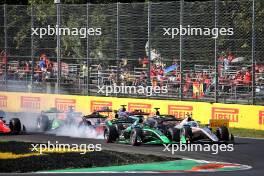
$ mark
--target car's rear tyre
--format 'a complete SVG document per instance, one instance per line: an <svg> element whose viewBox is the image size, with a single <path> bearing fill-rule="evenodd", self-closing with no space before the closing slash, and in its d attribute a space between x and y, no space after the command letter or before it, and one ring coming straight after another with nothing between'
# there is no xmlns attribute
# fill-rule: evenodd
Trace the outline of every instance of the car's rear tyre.
<svg viewBox="0 0 264 176"><path fill-rule="evenodd" d="M115 126L107 126L107 127L104 132L104 138L107 143L111 143L117 140L118 136L118 133Z"/></svg>
<svg viewBox="0 0 264 176"><path fill-rule="evenodd" d="M221 127L217 129L216 134L216 136L220 139L218 140L225 141L229 141L230 139L229 135L229 131L227 127L225 126L221 126Z"/></svg>
<svg viewBox="0 0 264 176"><path fill-rule="evenodd" d="M131 132L130 138L130 142L132 146L137 146L141 145L142 141L142 130L138 128L134 128Z"/></svg>
<svg viewBox="0 0 264 176"><path fill-rule="evenodd" d="M81 120L83 121L79 122L78 127L80 127L91 126L92 125L91 121Z"/></svg>
<svg viewBox="0 0 264 176"><path fill-rule="evenodd" d="M49 118L46 116L42 116L38 119L37 124L37 126L40 131L47 131L48 130L50 125Z"/></svg>
<svg viewBox="0 0 264 176"><path fill-rule="evenodd" d="M170 141L179 142L180 140L180 129L174 128L170 128L166 130L166 135Z"/></svg>
<svg viewBox="0 0 264 176"><path fill-rule="evenodd" d="M9 123L9 127L11 131L12 134L19 134L20 133L22 128L21 125L20 119L16 118L12 118Z"/></svg>
<svg viewBox="0 0 264 176"><path fill-rule="evenodd" d="M123 124L116 123L118 124L114 124L115 127L119 135L120 135L125 128L124 128Z"/></svg>

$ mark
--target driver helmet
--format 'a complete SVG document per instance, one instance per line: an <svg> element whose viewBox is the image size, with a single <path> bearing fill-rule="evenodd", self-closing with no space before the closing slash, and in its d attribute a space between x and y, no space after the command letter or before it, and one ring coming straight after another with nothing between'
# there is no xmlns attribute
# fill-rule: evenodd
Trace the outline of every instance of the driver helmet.
<svg viewBox="0 0 264 176"><path fill-rule="evenodd" d="M145 124L148 126L152 128L156 125L156 121L153 119L148 119Z"/></svg>

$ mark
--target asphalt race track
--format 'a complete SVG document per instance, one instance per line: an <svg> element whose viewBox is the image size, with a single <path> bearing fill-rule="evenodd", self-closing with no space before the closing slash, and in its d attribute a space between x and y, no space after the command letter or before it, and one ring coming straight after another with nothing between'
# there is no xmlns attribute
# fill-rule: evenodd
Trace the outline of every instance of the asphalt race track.
<svg viewBox="0 0 264 176"><path fill-rule="evenodd" d="M51 135L52 134L31 133L33 134L15 135L1 135L0 140L7 141L15 141L41 143L47 143L47 140L54 144L57 140L59 143L70 144L102 144L102 149L112 150L114 151L134 153L143 154L148 154L161 155L170 157L181 158L188 158L202 160L224 162L235 163L252 166L252 169L238 171L220 172L194 173L186 173L186 175L208 175L225 176L229 175L238 176L262 176L264 172L264 140L260 139L239 138L235 138L234 151L230 152L220 152L217 154L212 154L208 152L182 152L176 151L173 156L171 152L167 151L164 152L164 146L143 145L137 147L128 145L120 144L107 144L102 140L98 139L76 138Z"/></svg>

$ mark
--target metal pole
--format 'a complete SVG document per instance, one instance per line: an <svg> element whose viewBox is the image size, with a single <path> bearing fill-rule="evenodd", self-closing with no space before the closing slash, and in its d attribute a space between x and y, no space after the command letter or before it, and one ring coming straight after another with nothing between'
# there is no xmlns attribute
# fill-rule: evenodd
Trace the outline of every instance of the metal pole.
<svg viewBox="0 0 264 176"><path fill-rule="evenodd" d="M31 79L30 88L30 92L32 92L33 85L34 69L34 48L35 50L34 45L34 35L31 35ZM31 9L31 28L34 28L34 7L32 4Z"/></svg>
<svg viewBox="0 0 264 176"><path fill-rule="evenodd" d="M252 86L251 84L252 90L252 103L254 106L255 102L255 52L254 54L255 48L255 0L253 0L252 3L252 45L251 50L252 48L251 53L252 54L251 56L252 62L251 60L252 64Z"/></svg>
<svg viewBox="0 0 264 176"><path fill-rule="evenodd" d="M117 85L120 85L120 51L119 44L120 40L119 31L120 33L119 29L120 31L119 26L119 4L120 4L118 1L117 5L116 10L117 8L116 14L117 18L116 16L117 23L116 21L117 25L117 32L116 30L117 34L116 32L117 37L116 48L116 53L117 69Z"/></svg>
<svg viewBox="0 0 264 176"><path fill-rule="evenodd" d="M151 3L149 0L148 5L148 70L147 81L147 85L150 86L151 86L150 72L151 68Z"/></svg>
<svg viewBox="0 0 264 176"><path fill-rule="evenodd" d="M60 2L59 0L56 4L57 20L57 25L58 33L56 37L57 41L57 82L56 93L60 93L60 83L61 69L60 56L61 58L60 53L60 34L59 30L60 26Z"/></svg>
<svg viewBox="0 0 264 176"><path fill-rule="evenodd" d="M89 53L89 36L87 32L87 34L86 38L87 36L86 43L87 41L86 52L86 58L87 70L88 68L87 72L88 76L87 74L87 95L90 95L90 87L89 83L90 79L90 68ZM87 23L87 28L89 28L89 3L87 3L86 7L87 17L86 21Z"/></svg>
<svg viewBox="0 0 264 176"><path fill-rule="evenodd" d="M5 89L7 90L8 85L7 87L8 72L7 67L8 66L7 61L8 63L7 56L7 21L6 8L6 4L4 4L4 50L5 66Z"/></svg>
<svg viewBox="0 0 264 176"><path fill-rule="evenodd" d="M216 104L218 101L218 64L217 53L218 49L217 44L217 39L216 37L214 41L215 49L215 54L214 52L215 56L214 54L215 60L214 64L215 68L215 96L214 99ZM216 29L218 25L218 17L217 19L218 11L218 0L215 0L215 25L214 25Z"/></svg>
<svg viewBox="0 0 264 176"><path fill-rule="evenodd" d="M180 93L179 91L180 96L180 100L184 99L183 98L182 89L183 85L182 87L183 82L182 80L183 76L182 61L182 49L183 51L182 46L183 48L182 43L183 37L184 36L180 35L180 57L179 55L180 63ZM181 0L180 3L180 25L183 25L183 21L184 5L184 0Z"/></svg>

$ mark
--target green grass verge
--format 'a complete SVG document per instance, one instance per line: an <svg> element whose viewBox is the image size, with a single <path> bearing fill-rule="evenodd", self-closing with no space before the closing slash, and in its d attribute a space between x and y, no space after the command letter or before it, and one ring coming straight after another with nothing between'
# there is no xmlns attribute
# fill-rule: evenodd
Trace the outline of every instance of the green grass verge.
<svg viewBox="0 0 264 176"><path fill-rule="evenodd" d="M256 130L252 129L236 128L229 128L230 132L231 133L235 136L241 137L245 137L260 138L264 138L264 130Z"/></svg>

